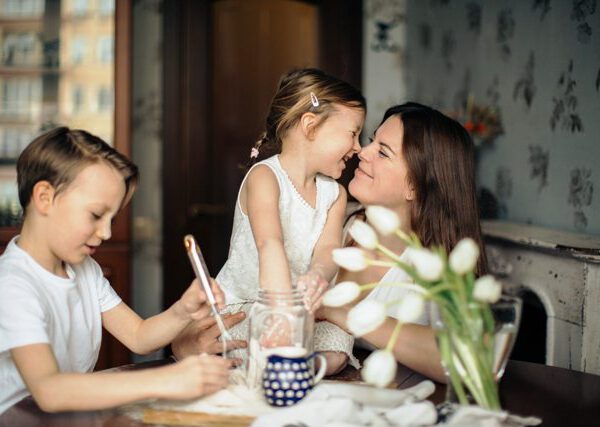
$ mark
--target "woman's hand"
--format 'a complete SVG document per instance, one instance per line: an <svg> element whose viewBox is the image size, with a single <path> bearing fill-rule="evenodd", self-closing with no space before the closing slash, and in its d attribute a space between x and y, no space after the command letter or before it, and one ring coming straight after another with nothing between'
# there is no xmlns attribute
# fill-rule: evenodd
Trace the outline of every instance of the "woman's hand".
<svg viewBox="0 0 600 427"><path fill-rule="evenodd" d="M349 333L347 325L347 319L349 310L354 306L350 305L346 305L341 307L335 307L321 306L315 313L315 318L317 321L321 321L325 320L339 327Z"/></svg>
<svg viewBox="0 0 600 427"><path fill-rule="evenodd" d="M321 306L324 293L329 289L329 283L324 278L319 268L312 268L308 272L297 279L297 289L304 291L304 302L306 307L309 312L314 313Z"/></svg>
<svg viewBox="0 0 600 427"><path fill-rule="evenodd" d="M185 319L199 320L208 317L211 313L211 307L208 301L208 297L203 290L201 285L197 279L194 279L188 288L184 293L176 304L175 310L178 315ZM224 295L217 282L211 278L211 288L218 308L222 308L224 305L225 299Z"/></svg>
<svg viewBox="0 0 600 427"><path fill-rule="evenodd" d="M213 393L227 386L229 377L228 366L228 361L220 357L203 354L190 356L177 363L156 370L156 376L160 385L159 396L157 397L172 399L190 399Z"/></svg>
<svg viewBox="0 0 600 427"><path fill-rule="evenodd" d="M187 356L204 353L213 354L218 354L223 352L223 344L219 339L221 333L217 325L214 317L210 316L191 323L174 339L171 345L173 353L177 359L182 359ZM225 327L229 329L244 320L246 316L244 312L240 312L227 314L222 316ZM226 342L226 351L247 347L247 342L242 340L234 340ZM243 362L239 359L229 359L232 365L237 366Z"/></svg>

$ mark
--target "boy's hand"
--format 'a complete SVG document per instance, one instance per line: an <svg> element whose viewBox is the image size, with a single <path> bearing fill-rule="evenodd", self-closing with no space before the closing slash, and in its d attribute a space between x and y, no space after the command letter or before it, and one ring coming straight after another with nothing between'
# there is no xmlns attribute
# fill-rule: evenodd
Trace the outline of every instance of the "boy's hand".
<svg viewBox="0 0 600 427"><path fill-rule="evenodd" d="M318 268L315 268L310 270L305 274L299 277L297 281L297 287L304 292L304 302L307 309L310 313L314 313L321 305L324 294L329 289L329 284L323 277Z"/></svg>
<svg viewBox="0 0 600 427"><path fill-rule="evenodd" d="M158 378L160 390L158 397L172 399L189 399L198 397L213 393L227 386L229 374L227 361L219 356L199 355L190 356L174 364L160 369L162 375Z"/></svg>
<svg viewBox="0 0 600 427"><path fill-rule="evenodd" d="M198 320L205 318L211 314L211 307L208 301L208 297L203 290L201 285L197 279L194 279L191 284L182 296L178 302L177 313L184 318ZM211 288L215 298L217 305L219 309L223 308L225 300L224 295L217 282L211 278Z"/></svg>
<svg viewBox="0 0 600 427"><path fill-rule="evenodd" d="M223 352L223 343L217 339L220 337L220 331L213 316L210 316L198 321L190 323L175 339L172 343L171 347L174 354L177 359L182 359L189 355L205 353L212 354L217 354ZM246 316L244 312L239 312L226 314L222 316L225 327L229 329L244 320ZM233 340L226 343L227 351L247 347L247 342L240 340ZM239 359L226 359L234 366L240 365L242 361Z"/></svg>

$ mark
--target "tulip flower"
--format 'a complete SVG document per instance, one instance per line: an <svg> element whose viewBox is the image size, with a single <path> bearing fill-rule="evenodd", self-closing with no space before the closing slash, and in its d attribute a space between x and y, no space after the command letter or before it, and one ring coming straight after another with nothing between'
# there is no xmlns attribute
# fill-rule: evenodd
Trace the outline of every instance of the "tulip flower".
<svg viewBox="0 0 600 427"><path fill-rule="evenodd" d="M419 276L426 281L436 281L441 278L444 268L444 264L441 257L427 249L419 248L410 248L408 249L408 256L411 262L415 267Z"/></svg>
<svg viewBox="0 0 600 427"><path fill-rule="evenodd" d="M385 320L387 315L385 306L380 302L373 300L365 300L350 310L348 314L347 324L348 328L352 334L358 337L362 336L378 328Z"/></svg>
<svg viewBox="0 0 600 427"><path fill-rule="evenodd" d="M380 206L370 206L366 208L366 215L368 220L377 230L382 235L387 235L391 234L400 227L400 220L395 212L387 208Z"/></svg>
<svg viewBox="0 0 600 427"><path fill-rule="evenodd" d="M397 367L397 363L391 351L385 350L375 350L364 360L364 366L361 371L361 375L365 382L380 388L385 387L393 381L395 377Z"/></svg>
<svg viewBox="0 0 600 427"><path fill-rule="evenodd" d="M473 297L477 300L481 302L489 303L493 303L497 302L500 298L502 290L502 286L493 276L489 275L485 275L476 280L473 292Z"/></svg>
<svg viewBox="0 0 600 427"><path fill-rule="evenodd" d="M367 267L367 259L364 252L361 249L349 247L349 248L334 249L332 252L333 261L339 266L347 270L352 271L361 271Z"/></svg>
<svg viewBox="0 0 600 427"><path fill-rule="evenodd" d="M452 270L458 274L462 275L474 270L479 256L479 247L473 239L469 238L464 238L458 242L458 243L449 255L449 263Z"/></svg>
<svg viewBox="0 0 600 427"><path fill-rule="evenodd" d="M349 228L349 232L352 238L360 245L366 249L375 249L378 243L377 236L375 232L368 224L363 221L359 220L355 220Z"/></svg>
<svg viewBox="0 0 600 427"><path fill-rule="evenodd" d="M404 323L415 323L421 316L423 312L425 305L425 301L422 295L414 292L410 292L402 299L400 303L398 308L397 315L398 320Z"/></svg>
<svg viewBox="0 0 600 427"><path fill-rule="evenodd" d="M356 282L346 281L338 284L324 294L323 301L323 306L335 307L339 307L349 303L356 299L359 295L361 291L359 286Z"/></svg>

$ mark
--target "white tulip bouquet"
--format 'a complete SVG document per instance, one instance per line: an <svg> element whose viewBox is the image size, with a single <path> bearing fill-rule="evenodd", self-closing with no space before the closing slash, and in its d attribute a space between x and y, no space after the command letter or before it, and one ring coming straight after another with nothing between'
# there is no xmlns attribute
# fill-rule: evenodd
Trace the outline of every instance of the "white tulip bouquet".
<svg viewBox="0 0 600 427"><path fill-rule="evenodd" d="M411 291L401 300L384 303L367 299L354 307L348 312L347 327L355 336L360 337L378 328L387 318L387 307L397 304L397 324L385 349L374 351L365 361L361 376L367 383L380 387L386 386L394 379L396 371L396 360L391 352L403 323L414 323L424 311L426 299L436 303L444 327L436 329L438 344L443 365L452 388L461 404L468 404L469 394L479 406L490 409L500 409L495 369L494 350L494 319L489 306L500 298L502 287L492 276L484 276L476 279L474 272L479 255L478 245L471 238L465 238L458 243L448 256L443 248L424 248L415 233L407 234L401 230L398 216L392 211L380 206L371 206L366 209L367 221L382 235L396 234L406 245L408 251L402 258L379 242L376 231L368 224L360 220L354 220L349 231L351 236L363 248L375 251L384 256L376 259L360 248L353 247L334 250L333 259L341 267L351 271L359 271L370 266L382 266L397 267L405 271L411 278L413 282L399 283L374 283L362 285L352 282L343 282L334 287L325 294L323 302L324 306L339 307L352 302L364 291L379 286L398 286Z"/></svg>

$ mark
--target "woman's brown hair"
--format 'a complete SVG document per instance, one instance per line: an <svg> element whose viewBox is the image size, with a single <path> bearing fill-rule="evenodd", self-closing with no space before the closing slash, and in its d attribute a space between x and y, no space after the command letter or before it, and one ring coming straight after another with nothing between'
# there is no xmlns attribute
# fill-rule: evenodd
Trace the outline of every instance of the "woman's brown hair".
<svg viewBox="0 0 600 427"><path fill-rule="evenodd" d="M66 127L58 127L39 136L30 143L20 155L17 162L17 179L19 200L25 214L32 195L33 188L37 182L48 181L56 190L56 194L64 191L82 169L92 164L100 162L105 162L119 172L124 180L126 191L122 206L128 203L137 185L138 179L138 169L136 165L101 139L83 130L72 130Z"/></svg>
<svg viewBox="0 0 600 427"><path fill-rule="evenodd" d="M296 125L304 113L311 112L319 117L319 125L323 123L334 110L336 104L359 109L366 111L366 101L360 91L348 83L314 68L304 68L290 71L281 77L275 94L272 100L265 123L265 130L253 147L259 152L256 160L260 160L281 152L282 141L288 131Z"/></svg>
<svg viewBox="0 0 600 427"><path fill-rule="evenodd" d="M410 102L392 107L385 112L382 123L392 116L397 116L402 120L404 131L402 146L402 152L408 167L408 180L415 190L415 198L411 204L411 227L426 247L434 245L441 246L450 251L462 238L471 237L479 246L481 255L475 272L479 275L487 273L487 261L482 240L476 191L474 164L474 145L469 135L462 125L434 109L417 103Z"/></svg>

